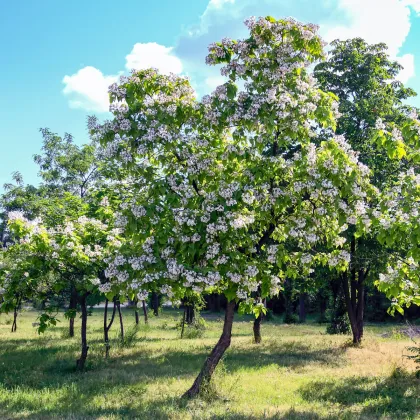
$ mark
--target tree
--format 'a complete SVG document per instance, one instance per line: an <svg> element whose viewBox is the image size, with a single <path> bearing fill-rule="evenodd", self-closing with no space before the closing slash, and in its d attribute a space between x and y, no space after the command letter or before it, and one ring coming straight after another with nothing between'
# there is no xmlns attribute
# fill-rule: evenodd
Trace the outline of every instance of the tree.
<svg viewBox="0 0 420 420"><path fill-rule="evenodd" d="M21 270L27 267L31 268L27 276L34 285L30 290L36 290L39 283L48 273L53 274L53 284L47 284L48 289L58 293L70 287L76 291L77 301L81 308L82 315L81 338L81 355L77 362L77 370L83 370L88 353L87 330L87 297L93 294L106 293L111 291L109 285L100 281L98 277L102 275L106 266L106 259L111 257L117 251L121 244L118 230L113 227L113 211L107 204L102 202L95 210L82 204L79 198L79 211L86 214L73 214L72 219L67 215L48 214L44 215L45 220L38 219L30 221L24 217L22 213L15 213L9 216L9 228L14 239L15 244L8 247L4 252L9 259L13 257L17 251L23 256L12 270L11 275L17 278L21 278ZM55 325L56 321L54 316L44 313L40 319L39 332L43 332L49 324ZM6 295L16 294L20 289L6 277L6 281L3 286L6 291ZM68 200L73 201L76 197L68 195ZM7 306L3 303L3 308L7 311ZM28 299L27 291L23 296Z"/></svg>
<svg viewBox="0 0 420 420"><path fill-rule="evenodd" d="M383 44L368 45L361 37L344 41L334 41L328 59L315 67L314 74L321 88L338 96L340 116L337 121L336 134L345 136L352 148L357 151L360 160L372 170L372 184L381 191L395 181L398 173L405 162L391 157L380 148L372 147L371 133L378 119L400 126L407 120L408 107L403 100L416 95L414 91L395 79L403 67L398 63L391 60L387 54L387 46ZM350 229L347 238L347 249L351 256L351 260L348 271L338 276L343 288L345 301L352 331L354 343L360 343L363 336L363 323L365 299L365 284L369 278L374 279L381 270L388 257L372 232L367 231L360 238L356 231ZM365 209L366 221L369 218Z"/></svg>
<svg viewBox="0 0 420 420"><path fill-rule="evenodd" d="M64 192L69 192L82 198L86 197L90 190L100 182L102 178L100 170L96 144L93 142L79 146L75 144L72 136L66 132L63 138L52 132L47 128L40 129L43 139L42 154L34 155L34 161L39 165L40 169L39 175L41 176L43 183L42 185L47 188L50 195L60 195Z"/></svg>
<svg viewBox="0 0 420 420"><path fill-rule="evenodd" d="M131 288L142 293L156 291L181 299L189 289L201 293L208 289L223 293L228 301L222 334L194 383L184 396L196 396L208 382L231 341L233 319L236 302L250 311L259 306L250 295L260 288L260 299L277 293L284 277L308 276L312 266L321 263L346 268L350 254L339 248L348 217L359 217L358 210L369 189L368 168L359 163L343 137L332 137L317 145L313 140L320 127L334 127L334 96L317 89L308 73L309 64L322 57L322 44L313 25L304 25L291 20L276 20L270 17L247 21L250 37L237 41L226 39L210 46L207 64L226 64L221 71L229 80L199 102L185 77L163 76L152 70L135 71L110 88L114 119L101 125L92 117L89 126L105 147L104 154L113 158L130 173L137 191L132 200L124 203L119 219L128 243L107 270L107 277L131 278ZM335 249L331 252L313 252L315 245L323 243Z"/></svg>
<svg viewBox="0 0 420 420"><path fill-rule="evenodd" d="M54 199L54 205L68 213L69 208L64 208L63 204L69 205L67 200L56 202L64 196L70 194L80 198L87 204L98 192L103 181L103 175L100 169L100 159L96 143L92 142L80 146L76 145L72 136L67 133L62 137L52 132L47 128L40 129L43 139L43 146L40 154L34 155L34 160L39 166L39 175L42 179L41 188L48 200ZM67 296L69 304L67 313L69 318L69 336L74 337L74 322L77 311L77 293L70 281L68 290L63 290L63 294ZM78 208L69 210L77 213ZM48 201L43 205L49 205Z"/></svg>
<svg viewBox="0 0 420 420"><path fill-rule="evenodd" d="M388 156L398 161L404 159L405 166L410 169L401 171L395 181L381 194L381 198L377 206L373 211L373 224L379 241L386 249L390 250L391 258L388 259L386 270L379 274L376 284L392 301L390 311L392 315L396 310L402 314L404 313L404 307L408 307L413 304L420 306L420 283L419 278L420 249L419 245L420 233L419 215L420 209L420 152L420 121L415 111L410 116L400 132L394 123L385 124L379 120L377 124L377 131L375 137L376 143L388 151Z"/></svg>

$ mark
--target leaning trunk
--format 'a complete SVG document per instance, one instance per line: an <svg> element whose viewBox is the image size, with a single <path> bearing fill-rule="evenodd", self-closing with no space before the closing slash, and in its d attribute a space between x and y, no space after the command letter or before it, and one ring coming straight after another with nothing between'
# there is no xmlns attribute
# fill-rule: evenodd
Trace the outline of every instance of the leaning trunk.
<svg viewBox="0 0 420 420"><path fill-rule="evenodd" d="M191 387L184 395L184 397L191 398L197 396L205 386L209 383L216 368L223 355L230 345L231 341L233 320L234 316L235 302L232 301L227 304L222 335L216 345L213 349L210 355L205 362L199 374Z"/></svg>
<svg viewBox="0 0 420 420"><path fill-rule="evenodd" d="M18 308L19 307L15 306L14 311L14 316L12 325L11 332L16 332L17 330L17 322L18 312Z"/></svg>
<svg viewBox="0 0 420 420"><path fill-rule="evenodd" d="M109 331L113 323L116 311L116 307L115 300L114 301L113 310L111 318L109 324L108 323L108 318L107 320L108 312L108 304L109 302L107 298L105 303L104 318L104 333L105 353L105 354L106 359L109 355L110 344L109 341Z"/></svg>
<svg viewBox="0 0 420 420"><path fill-rule="evenodd" d="M83 295L80 299L80 303L82 315L81 332L81 355L76 364L76 369L80 371L84 370L85 364L87 357L89 346L88 348L87 341L87 305L86 301L87 295Z"/></svg>
<svg viewBox="0 0 420 420"><path fill-rule="evenodd" d="M124 330L123 319L121 309L120 302L118 299L116 303L117 307L119 316L120 326L120 336L122 343L124 340Z"/></svg>
<svg viewBox="0 0 420 420"><path fill-rule="evenodd" d="M261 334L261 330L262 314L260 313L258 317L254 320L253 327L254 339L254 343L258 344L261 343L262 339Z"/></svg>
<svg viewBox="0 0 420 420"><path fill-rule="evenodd" d="M182 317L181 334L181 339L183 338L185 326L187 310L185 309L187 309L184 305L183 317Z"/></svg>

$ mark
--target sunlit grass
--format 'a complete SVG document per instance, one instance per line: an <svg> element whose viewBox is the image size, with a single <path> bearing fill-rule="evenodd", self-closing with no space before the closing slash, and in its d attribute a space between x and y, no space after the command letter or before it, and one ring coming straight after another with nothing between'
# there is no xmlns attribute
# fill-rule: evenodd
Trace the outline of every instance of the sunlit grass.
<svg viewBox="0 0 420 420"><path fill-rule="evenodd" d="M118 322L114 323L111 332L113 339L110 358L105 361L102 337L102 311L95 310L89 320L89 336L90 346L87 370L84 374L75 373L74 368L79 349L79 337L72 339L66 338L67 325L64 319L55 329L39 337L32 324L36 319L36 312L25 312L19 317L17 333L11 334L6 315L0 316L0 419L58 419L125 419L129 418L150 419L348 419L361 418L410 419L420 418L420 381L413 376L414 365L403 357L410 340L397 334L382 335L395 329L395 325L368 325L364 344L360 349L349 346L349 337L324 335L325 327L314 323L290 326L282 324L279 320L263 324L263 344L257 345L252 343L250 318L238 317L234 325L232 345L218 369L213 386L203 398L187 402L178 398L191 384L219 335L222 327L222 314L206 317L208 328L202 338L181 340L176 326L181 314L174 310L166 310L162 317L150 317L150 328L141 327L132 346L118 346ZM134 316L127 309L124 314L127 329L134 323Z"/></svg>

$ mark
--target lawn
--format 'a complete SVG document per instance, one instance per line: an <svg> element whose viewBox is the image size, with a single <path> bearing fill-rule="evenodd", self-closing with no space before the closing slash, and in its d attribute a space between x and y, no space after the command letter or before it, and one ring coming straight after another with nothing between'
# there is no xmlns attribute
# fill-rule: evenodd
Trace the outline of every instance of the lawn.
<svg viewBox="0 0 420 420"><path fill-rule="evenodd" d="M263 343L259 345L252 344L251 318L237 317L234 327L232 344L214 378L214 386L202 398L191 401L181 401L179 397L192 383L206 357L220 334L223 315L204 315L208 327L202 338L180 340L176 326L181 314L175 310L166 309L160 317L150 317L148 329L142 326L130 347L117 346L118 319L110 330L113 340L110 359L105 360L102 338L102 310L95 310L89 320L88 334L90 342L87 371L81 374L74 371L75 361L78 355L79 338L68 339L65 319L57 327L40 336L32 325L37 316L35 312L23 312L18 321L18 332L10 334L10 316L0 315L0 419L183 419L356 419L360 418L403 419L420 418L420 381L414 377L414 364L403 357L410 341L397 332L397 326L388 324L367 325L363 347L355 348L349 345L349 337L325 335L325 327L312 322L302 325L285 325L278 319L262 324ZM133 313L127 309L124 313L126 328L134 324Z"/></svg>

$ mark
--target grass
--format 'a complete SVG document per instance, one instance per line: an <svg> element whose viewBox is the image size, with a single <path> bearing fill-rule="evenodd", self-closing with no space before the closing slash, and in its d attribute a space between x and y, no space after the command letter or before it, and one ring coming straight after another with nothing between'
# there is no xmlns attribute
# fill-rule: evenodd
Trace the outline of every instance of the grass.
<svg viewBox="0 0 420 420"><path fill-rule="evenodd" d="M67 324L63 318L60 326L38 337L33 324L37 316L35 312L25 312L18 318L18 333L10 333L9 316L0 315L0 419L200 419L227 420L252 419L420 419L420 381L414 377L414 363L402 357L411 341L396 332L395 325L367 325L364 344L359 349L349 345L349 337L325 335L325 327L312 322L302 325L284 325L277 318L262 325L263 343L258 346L252 343L250 318L237 316L234 326L232 344L216 373L213 387L201 398L190 401L181 401L179 397L192 383L206 357L220 334L222 326L222 315L203 315L208 325L202 338L180 340L176 326L182 314L177 310L166 310L161 317L150 317L148 328L140 327L130 346L118 345L118 322L115 322L110 332L113 339L109 360L105 360L102 338L102 310L95 310L89 320L89 335L90 346L86 373L76 373L74 368L79 349L79 337L66 338ZM124 310L125 326L128 330L134 322L134 315L128 310ZM81 324L76 320L76 335Z"/></svg>

